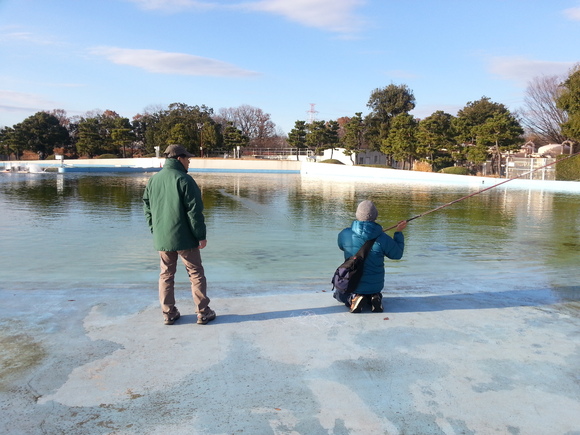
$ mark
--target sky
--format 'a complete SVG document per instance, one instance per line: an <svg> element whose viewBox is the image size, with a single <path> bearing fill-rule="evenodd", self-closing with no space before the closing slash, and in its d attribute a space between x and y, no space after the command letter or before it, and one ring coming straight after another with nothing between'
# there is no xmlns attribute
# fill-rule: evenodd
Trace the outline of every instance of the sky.
<svg viewBox="0 0 580 435"><path fill-rule="evenodd" d="M580 0L115 0L0 0L0 126L12 126L39 111L64 110L70 118L109 109L130 120L137 114L164 108L173 103L210 107L214 110L250 105L268 113L281 134L287 134L298 120L334 120L360 112L367 115L370 93L391 84L408 86L417 101L412 114L421 119L440 109L453 115L467 104L484 96L513 110L521 109L529 80L544 75L567 76L571 68L580 61Z"/></svg>

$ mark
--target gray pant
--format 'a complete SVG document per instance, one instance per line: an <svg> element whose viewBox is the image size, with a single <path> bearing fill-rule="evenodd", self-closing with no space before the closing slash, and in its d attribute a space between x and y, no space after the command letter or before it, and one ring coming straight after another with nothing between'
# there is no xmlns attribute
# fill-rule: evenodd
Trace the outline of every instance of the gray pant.
<svg viewBox="0 0 580 435"><path fill-rule="evenodd" d="M206 279L199 249L195 249L179 251L159 251L160 261L159 296L162 311L167 314L173 313L175 309L174 284L174 277L176 270L178 257L181 257L190 279L193 298L196 309L196 313L204 315L210 313L209 304L210 300L206 295Z"/></svg>

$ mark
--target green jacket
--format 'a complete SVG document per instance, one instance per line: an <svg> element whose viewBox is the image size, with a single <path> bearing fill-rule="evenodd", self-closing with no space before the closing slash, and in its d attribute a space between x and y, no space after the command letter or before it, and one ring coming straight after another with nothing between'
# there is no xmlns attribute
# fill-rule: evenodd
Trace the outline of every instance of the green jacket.
<svg viewBox="0 0 580 435"><path fill-rule="evenodd" d="M178 160L167 158L161 171L151 177L146 187L143 197L143 207L147 222L153 235L154 247L157 251L175 251L192 249L199 246L199 240L206 240L206 229L203 212L203 203L200 189L192 177L188 175L183 165Z"/></svg>

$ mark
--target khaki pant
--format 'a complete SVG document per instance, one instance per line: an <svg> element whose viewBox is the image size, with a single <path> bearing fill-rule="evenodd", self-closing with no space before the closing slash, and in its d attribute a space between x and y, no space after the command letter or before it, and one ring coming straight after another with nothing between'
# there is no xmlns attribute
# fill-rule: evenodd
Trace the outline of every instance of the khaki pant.
<svg viewBox="0 0 580 435"><path fill-rule="evenodd" d="M180 251L159 251L160 261L159 296L161 307L164 313L172 313L175 309L174 284L174 277L176 270L178 257L181 257L190 279L193 298L197 314L209 314L209 304L210 300L206 295L206 279L199 249L195 249Z"/></svg>

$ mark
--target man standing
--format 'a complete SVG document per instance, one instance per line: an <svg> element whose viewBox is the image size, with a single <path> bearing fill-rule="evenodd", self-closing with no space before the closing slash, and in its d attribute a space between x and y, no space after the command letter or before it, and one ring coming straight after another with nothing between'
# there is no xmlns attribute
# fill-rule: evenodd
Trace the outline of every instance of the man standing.
<svg viewBox="0 0 580 435"><path fill-rule="evenodd" d="M149 179L143 197L143 207L147 222L153 235L154 247L159 252L160 260L159 297L165 324L170 326L181 316L175 304L174 289L174 276L176 271L178 256L182 259L190 279L193 297L196 308L197 324L206 324L216 318L216 314L209 306L210 299L206 295L206 280L199 250L206 246L206 229L203 212L203 204L200 190L194 179L188 175L189 158L194 156L179 145L169 145L164 153L166 160L162 170Z"/></svg>

